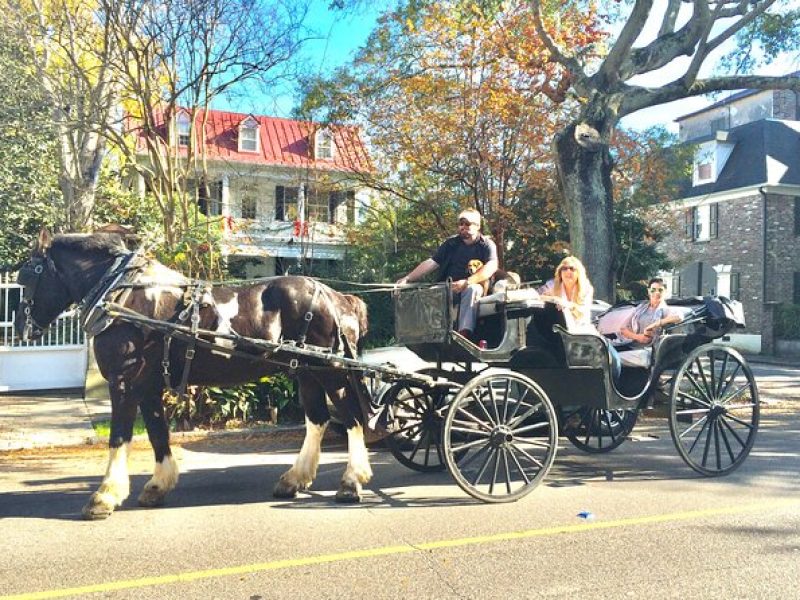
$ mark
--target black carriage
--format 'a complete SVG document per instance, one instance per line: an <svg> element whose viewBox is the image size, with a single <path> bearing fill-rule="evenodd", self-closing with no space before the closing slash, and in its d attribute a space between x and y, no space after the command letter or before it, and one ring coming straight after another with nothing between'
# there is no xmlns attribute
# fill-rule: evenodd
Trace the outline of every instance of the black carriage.
<svg viewBox="0 0 800 600"><path fill-rule="evenodd" d="M555 458L559 435L566 436L579 450L600 454L617 448L631 432L640 411L663 402L668 406L671 435L679 454L692 469L708 477L727 474L741 465L753 446L759 422L758 391L751 369L738 351L717 342L733 329L745 325L740 303L713 297L667 300L674 310L682 313L682 321L666 329L649 353L636 351L629 357L622 351L622 374L614 378L608 337L599 332L610 333L634 306L598 307L596 331L568 332L561 313L554 304L543 302L533 289L505 290L481 300L476 344L453 331L453 301L447 285L403 289L395 294L396 340L433 365L422 373L432 378L428 383L414 377L397 379L386 391L381 400L390 409L395 430L387 440L388 448L401 463L420 472L448 469L462 490L485 502L509 502L528 494L544 479Z"/></svg>

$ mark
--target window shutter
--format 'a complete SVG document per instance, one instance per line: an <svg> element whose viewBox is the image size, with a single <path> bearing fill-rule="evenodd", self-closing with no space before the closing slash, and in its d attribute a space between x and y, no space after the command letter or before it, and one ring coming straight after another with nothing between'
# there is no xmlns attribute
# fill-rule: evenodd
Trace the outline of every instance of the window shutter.
<svg viewBox="0 0 800 600"><path fill-rule="evenodd" d="M331 191L328 196L329 208L329 223L333 224L337 222L336 215L336 210L341 202L341 192L335 191Z"/></svg>
<svg viewBox="0 0 800 600"><path fill-rule="evenodd" d="M710 238L718 238L718 225L719 203L715 203L710 205Z"/></svg>
<svg viewBox="0 0 800 600"><path fill-rule="evenodd" d="M284 186L276 186L275 191L275 220L282 221L284 220Z"/></svg>
<svg viewBox="0 0 800 600"><path fill-rule="evenodd" d="M356 218L355 191L348 191L346 194L346 198L347 206L346 210L347 216L347 223L352 225L355 224Z"/></svg>
<svg viewBox="0 0 800 600"><path fill-rule="evenodd" d="M800 198L794 198L794 233L796 236L800 236Z"/></svg>
<svg viewBox="0 0 800 600"><path fill-rule="evenodd" d="M793 277L794 281L793 290L793 303L799 305L800 305L800 272L794 272Z"/></svg>
<svg viewBox="0 0 800 600"><path fill-rule="evenodd" d="M695 211L693 207L685 210L685 235L690 239L695 239L695 235L694 216Z"/></svg>

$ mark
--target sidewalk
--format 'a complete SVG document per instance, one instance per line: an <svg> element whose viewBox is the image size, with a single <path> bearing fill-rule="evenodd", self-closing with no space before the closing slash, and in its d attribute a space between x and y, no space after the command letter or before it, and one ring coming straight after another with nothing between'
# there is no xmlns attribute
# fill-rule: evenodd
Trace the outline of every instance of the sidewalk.
<svg viewBox="0 0 800 600"><path fill-rule="evenodd" d="M97 441L92 426L92 420L110 418L110 406L107 402L84 400L82 388L78 390L51 390L35 393L12 395L0 395L0 451L56 446L80 445Z"/></svg>

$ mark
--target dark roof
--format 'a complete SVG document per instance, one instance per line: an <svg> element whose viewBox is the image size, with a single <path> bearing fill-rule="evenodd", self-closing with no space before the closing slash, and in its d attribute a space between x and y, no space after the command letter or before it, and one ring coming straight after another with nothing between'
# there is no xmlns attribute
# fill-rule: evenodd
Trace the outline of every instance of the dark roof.
<svg viewBox="0 0 800 600"><path fill-rule="evenodd" d="M715 182L693 187L689 177L681 195L685 198L689 198L746 187L753 187L761 185L800 185L800 122L765 119L738 126L729 130L730 141L734 147L721 173ZM768 158L785 165L786 169L777 180L768 180L767 163ZM709 136L703 140L692 140L692 145L713 138Z"/></svg>
<svg viewBox="0 0 800 600"><path fill-rule="evenodd" d="M759 89L747 89L736 92L725 98L709 105L703 108L676 118L673 122L678 122L716 108L730 104L735 101L745 97L769 90ZM800 71L795 71L782 76L785 77L795 77L800 75Z"/></svg>

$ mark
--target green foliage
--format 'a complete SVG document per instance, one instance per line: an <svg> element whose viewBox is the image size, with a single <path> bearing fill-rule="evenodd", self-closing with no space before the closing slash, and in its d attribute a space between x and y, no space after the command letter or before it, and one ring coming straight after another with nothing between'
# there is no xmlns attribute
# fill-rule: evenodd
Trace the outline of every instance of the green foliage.
<svg viewBox="0 0 800 600"><path fill-rule="evenodd" d="M302 419L302 409L296 396L294 381L282 374L262 377L259 381L231 387L190 388L182 399L166 393L164 398L166 414L172 428L176 430L189 430L199 427L216 427L229 423L262 422L271 420L271 409L276 409L280 422L294 422Z"/></svg>
<svg viewBox="0 0 800 600"><path fill-rule="evenodd" d="M718 62L718 70L725 72L733 70L737 72L750 72L762 65L768 64L777 58L780 54L797 50L800 33L800 9L784 10L779 13L766 13L758 19L754 20L736 33L736 46Z"/></svg>
<svg viewBox="0 0 800 600"><path fill-rule="evenodd" d="M56 220L55 214L61 200L58 184L58 165L55 136L50 126L50 108L45 101L41 87L25 66L27 57L13 35L5 26L0 26L0 97L4 98L0 106L0 232L0 263L15 263L26 255L31 241L42 225L52 226Z"/></svg>
<svg viewBox="0 0 800 600"><path fill-rule="evenodd" d="M782 339L787 339L796 340L800 339L800 305L784 303L777 306L775 310L775 329L777 336Z"/></svg>
<svg viewBox="0 0 800 600"><path fill-rule="evenodd" d="M111 224L119 224L130 228L139 235L143 237L151 237L157 233L161 223L161 218L159 210L153 198L148 195L141 197L135 192L126 188L123 184L121 174L110 170L107 166L102 170L96 193L95 203L92 215L92 219L95 226Z"/></svg>

